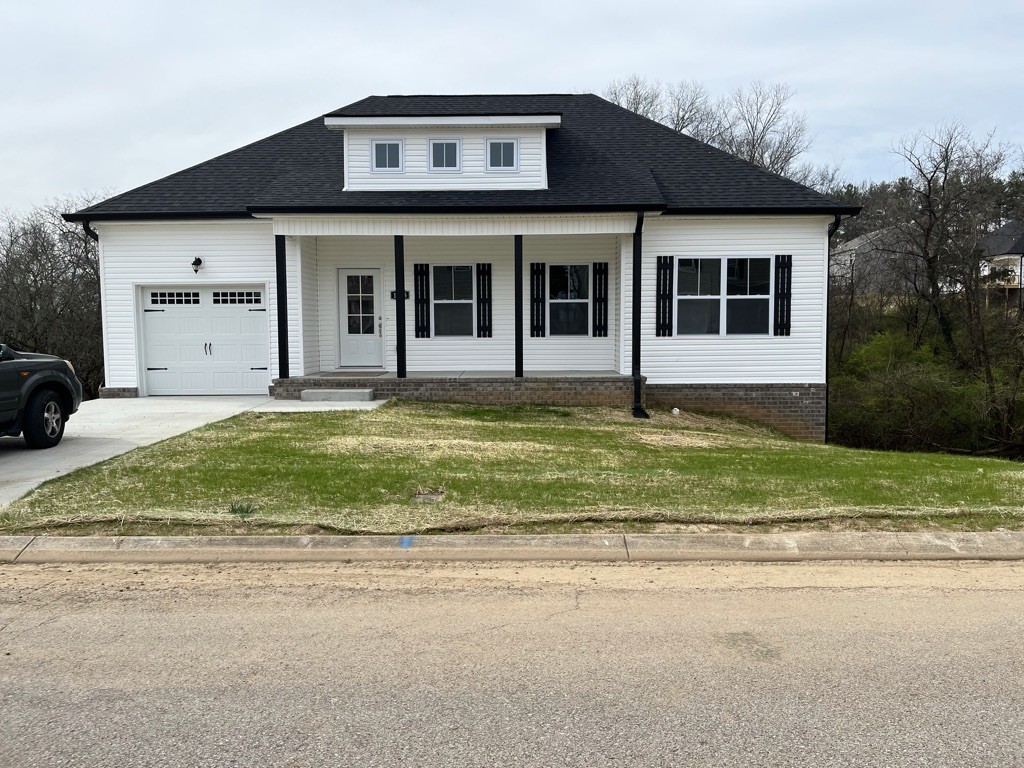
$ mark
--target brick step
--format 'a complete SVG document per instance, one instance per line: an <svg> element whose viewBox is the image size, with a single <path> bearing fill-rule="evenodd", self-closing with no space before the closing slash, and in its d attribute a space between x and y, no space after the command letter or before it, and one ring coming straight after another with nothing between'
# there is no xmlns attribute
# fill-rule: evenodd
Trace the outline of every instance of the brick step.
<svg viewBox="0 0 1024 768"><path fill-rule="evenodd" d="M371 401L375 399L373 389L357 389L353 388L339 389L318 388L301 390L300 397L301 401L332 402L344 402Z"/></svg>

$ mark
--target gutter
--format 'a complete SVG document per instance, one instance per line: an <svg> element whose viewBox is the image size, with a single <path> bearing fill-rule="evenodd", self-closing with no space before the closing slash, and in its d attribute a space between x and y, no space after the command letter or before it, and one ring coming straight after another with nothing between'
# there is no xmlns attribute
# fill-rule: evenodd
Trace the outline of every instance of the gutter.
<svg viewBox="0 0 1024 768"><path fill-rule="evenodd" d="M99 242L99 234L90 225L90 221L84 220L80 223L82 223L83 228L86 235L95 242Z"/></svg>

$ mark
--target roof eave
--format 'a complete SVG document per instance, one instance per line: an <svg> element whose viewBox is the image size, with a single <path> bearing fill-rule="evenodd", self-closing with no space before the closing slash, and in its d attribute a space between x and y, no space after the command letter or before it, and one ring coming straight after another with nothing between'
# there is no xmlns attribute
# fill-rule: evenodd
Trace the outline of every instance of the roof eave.
<svg viewBox="0 0 1024 768"><path fill-rule="evenodd" d="M831 215L856 216L863 209L859 206L825 205L816 206L751 206L715 207L709 206L669 207L664 210L664 215Z"/></svg>

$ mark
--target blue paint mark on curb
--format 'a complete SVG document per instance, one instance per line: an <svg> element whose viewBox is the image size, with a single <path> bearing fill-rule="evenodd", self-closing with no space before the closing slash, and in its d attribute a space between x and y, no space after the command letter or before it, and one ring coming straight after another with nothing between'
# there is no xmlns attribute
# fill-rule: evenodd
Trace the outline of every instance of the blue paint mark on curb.
<svg viewBox="0 0 1024 768"><path fill-rule="evenodd" d="M409 549L412 547L415 537L411 535L400 537L399 544L402 549Z"/></svg>

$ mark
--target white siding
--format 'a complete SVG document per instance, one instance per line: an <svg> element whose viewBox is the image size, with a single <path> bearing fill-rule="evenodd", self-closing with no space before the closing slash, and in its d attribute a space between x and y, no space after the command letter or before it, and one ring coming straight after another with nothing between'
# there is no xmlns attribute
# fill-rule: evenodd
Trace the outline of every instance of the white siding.
<svg viewBox="0 0 1024 768"><path fill-rule="evenodd" d="M351 129L345 130L346 142L345 182L347 190L412 190L477 189L546 189L546 170L544 129L420 129L402 128L391 131ZM428 165L428 142L432 139L462 139L461 173L430 172ZM404 172L371 172L371 141L401 139L404 145ZM485 145L487 139L517 139L519 146L518 171L486 171Z"/></svg>
<svg viewBox="0 0 1024 768"><path fill-rule="evenodd" d="M314 215L308 216L286 215L273 218L274 234L292 236L485 236L607 234L631 234L635 229L636 213L611 213L607 214L501 215L472 214L454 215L422 214L418 215Z"/></svg>
<svg viewBox="0 0 1024 768"><path fill-rule="evenodd" d="M210 222L192 221L167 223L96 223L100 236L102 300L106 375L106 387L140 387L141 330L136 295L141 285L199 285L237 283L266 285L270 366L266 383L277 373L276 330L276 299L274 239L268 222ZM290 298L293 364L298 365L299 318L291 314L299 308L298 293ZM198 256L204 261L197 275L189 264ZM293 261L289 282L296 281Z"/></svg>
<svg viewBox="0 0 1024 768"><path fill-rule="evenodd" d="M573 237L524 237L524 371L579 370L612 371L616 369L615 349L618 332L618 299L616 286L619 279L615 236L590 235ZM597 262L609 262L609 332L607 337L551 336L536 338L530 336L530 265L534 262L553 264L590 264Z"/></svg>
<svg viewBox="0 0 1024 768"><path fill-rule="evenodd" d="M670 216L646 219L643 242L642 370L650 383L822 383L825 379L824 360L826 319L825 304L828 217L744 217L699 219ZM655 337L656 258L661 255L684 256L773 256L777 254L793 255L791 329L790 337L732 338L725 336ZM626 322L622 348L622 369L629 369L632 348L628 326L630 313L631 243L626 237L623 249L623 293L622 316Z"/></svg>
<svg viewBox="0 0 1024 768"><path fill-rule="evenodd" d="M333 371L343 363L339 359L339 326L338 268L381 268L384 281L384 367L388 370L395 370L395 302L390 299L390 291L394 289L393 265L394 261L393 238L381 237L348 237L344 238L316 238L318 311L319 317L319 371ZM410 300L407 311L412 311Z"/></svg>
<svg viewBox="0 0 1024 768"><path fill-rule="evenodd" d="M406 307L407 371L512 371L514 367L514 242L512 237L409 237L405 238L406 288L411 295ZM526 372L556 370L614 370L618 319L616 236L595 235L568 237L524 237L524 365ZM606 260L609 264L609 336L601 338L561 337L529 338L529 265L531 261L551 263L589 263ZM415 264L450 265L485 263L492 264L492 338L416 338L413 298L413 271ZM367 267L383 269L385 303L384 314L385 370L396 370L395 302L389 296L395 288L393 237L326 237L317 239L320 369L326 371L338 368L338 303L337 272L338 268Z"/></svg>
<svg viewBox="0 0 1024 768"><path fill-rule="evenodd" d="M407 238L405 242L406 284L411 297L407 307L407 365L409 371L458 371L463 370L510 371L514 370L514 282L513 259L514 242L512 237ZM490 263L492 267L492 338L455 338L451 337L415 338L415 319L413 309L413 268L415 263L427 263L433 265L474 265L478 263Z"/></svg>
<svg viewBox="0 0 1024 768"><path fill-rule="evenodd" d="M320 336L318 282L319 281L317 243L316 238L301 238L300 243L301 252L300 271L302 334L302 364L301 373L310 374L321 371L319 340Z"/></svg>

